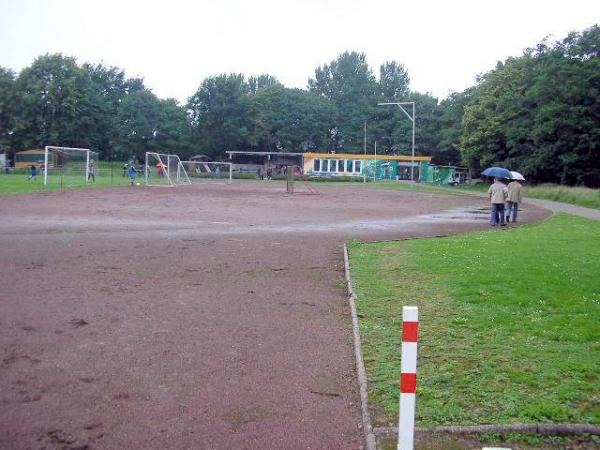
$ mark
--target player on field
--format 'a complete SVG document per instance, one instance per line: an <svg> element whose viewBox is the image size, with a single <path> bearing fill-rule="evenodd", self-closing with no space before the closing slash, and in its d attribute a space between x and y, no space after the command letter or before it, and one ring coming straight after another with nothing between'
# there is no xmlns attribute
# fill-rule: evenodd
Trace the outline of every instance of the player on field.
<svg viewBox="0 0 600 450"><path fill-rule="evenodd" d="M136 170L133 164L129 167L129 168L128 172L130 180L130 182L132 186L135 184L136 174Z"/></svg>
<svg viewBox="0 0 600 450"><path fill-rule="evenodd" d="M37 179L37 168L33 163L31 166L31 173L29 177L27 177L28 180L32 180L32 178L35 182Z"/></svg>

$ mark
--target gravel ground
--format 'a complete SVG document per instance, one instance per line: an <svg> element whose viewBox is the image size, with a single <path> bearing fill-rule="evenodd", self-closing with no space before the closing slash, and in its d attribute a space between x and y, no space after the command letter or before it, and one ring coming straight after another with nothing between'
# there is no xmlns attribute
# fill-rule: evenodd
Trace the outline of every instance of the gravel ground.
<svg viewBox="0 0 600 450"><path fill-rule="evenodd" d="M489 226L485 200L473 197L446 196L349 186L317 186L322 195L286 195L284 183L242 183L230 185L202 184L172 188L110 188L1 197L0 212L0 347L0 449L161 449L168 448L245 449L351 449L363 446L359 400L353 357L351 327L344 286L342 244L349 239L372 240L456 233ZM529 205L520 217L526 222L546 217L547 212Z"/></svg>

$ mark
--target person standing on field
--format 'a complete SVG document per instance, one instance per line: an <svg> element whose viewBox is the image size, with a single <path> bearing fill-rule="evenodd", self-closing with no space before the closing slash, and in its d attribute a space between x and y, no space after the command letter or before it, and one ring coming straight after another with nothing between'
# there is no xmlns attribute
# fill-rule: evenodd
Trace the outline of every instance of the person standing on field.
<svg viewBox="0 0 600 450"><path fill-rule="evenodd" d="M512 213L512 221L515 222L517 221L518 209L519 204L522 202L522 185L516 180L512 180L507 187L508 193L507 202L506 221L510 222L511 211Z"/></svg>
<svg viewBox="0 0 600 450"><path fill-rule="evenodd" d="M91 159L89 163L88 172L88 182L91 178L94 183L95 183L96 173L96 168L95 163L93 159Z"/></svg>
<svg viewBox="0 0 600 450"><path fill-rule="evenodd" d="M129 172L128 170L131 185L133 186L135 184L136 174L136 170L133 164L129 167Z"/></svg>
<svg viewBox="0 0 600 450"><path fill-rule="evenodd" d="M26 179L31 180L33 179L35 182L37 179L37 168L33 163L31 166L31 173L29 177Z"/></svg>
<svg viewBox="0 0 600 450"><path fill-rule="evenodd" d="M491 211L491 224L494 228L499 222L501 226L505 226L504 206L508 193L507 187L501 182L499 178L494 178L494 182L487 191L490 197L492 210Z"/></svg>

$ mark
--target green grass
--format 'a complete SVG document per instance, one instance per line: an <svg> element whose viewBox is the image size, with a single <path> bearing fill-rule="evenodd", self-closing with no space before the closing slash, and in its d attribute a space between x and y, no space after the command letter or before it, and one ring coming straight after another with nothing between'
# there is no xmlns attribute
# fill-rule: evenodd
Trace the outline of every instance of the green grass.
<svg viewBox="0 0 600 450"><path fill-rule="evenodd" d="M544 184L535 186L524 185L524 191L525 202L528 197L533 198L551 200L596 209L600 209L600 189L594 189L583 187L573 187L550 184ZM384 189L394 189L421 192L447 194L485 194L490 185L483 183L473 185L452 186L427 183L416 183L412 186L408 183L384 182L370 183L368 186Z"/></svg>
<svg viewBox="0 0 600 450"><path fill-rule="evenodd" d="M581 206L596 209L600 209L600 189L593 189L585 187L579 187L563 186L555 184L526 185L523 190L525 198L529 197L532 198L549 200ZM487 192L488 184L478 184L476 185L462 186L448 189L460 190L468 192Z"/></svg>
<svg viewBox="0 0 600 450"><path fill-rule="evenodd" d="M532 422L561 422L600 423L600 222L560 214L540 224L504 230L480 232L446 238L372 244L351 243L350 248L352 274L358 296L358 309L370 398L376 425L393 425L397 419L401 309L403 305L419 305L421 315L418 372L417 421L421 426Z"/></svg>
<svg viewBox="0 0 600 450"><path fill-rule="evenodd" d="M90 182L86 184L84 175L65 175L62 180L62 184L59 176L49 174L48 186L44 186L44 180L43 175L38 175L37 180L27 180L28 175L16 173L7 175L5 174L0 175L0 195L7 195L39 192L54 191L63 189L80 188L105 187L112 186L123 186L129 184L129 179L121 176L121 172L114 172L112 180L109 173L101 176L97 176L95 183Z"/></svg>
<svg viewBox="0 0 600 450"><path fill-rule="evenodd" d="M567 203L596 209L600 209L600 189L592 189L584 187L572 187L549 184L544 184L535 186L526 186L524 191L525 195L533 198L544 199Z"/></svg>

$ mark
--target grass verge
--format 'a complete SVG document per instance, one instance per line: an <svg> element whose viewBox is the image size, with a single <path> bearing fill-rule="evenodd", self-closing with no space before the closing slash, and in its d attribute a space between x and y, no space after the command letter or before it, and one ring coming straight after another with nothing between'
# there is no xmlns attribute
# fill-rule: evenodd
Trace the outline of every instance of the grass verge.
<svg viewBox="0 0 600 450"><path fill-rule="evenodd" d="M525 189L525 194L533 198L544 199L567 203L596 209L600 209L600 189L592 189L584 187L571 187L549 184L544 184L536 186L527 186Z"/></svg>
<svg viewBox="0 0 600 450"><path fill-rule="evenodd" d="M598 274L600 255L600 222L559 214L544 223L499 231L486 231L445 238L371 244L353 243L349 245L353 279L358 297L357 303L366 368L369 380L369 396L376 426L393 426L397 418L401 313L402 305L419 305L421 319L418 372L417 421L419 426L484 424L530 422L557 422L600 423L600 278Z"/></svg>
<svg viewBox="0 0 600 450"><path fill-rule="evenodd" d="M549 200L581 206L596 209L600 209L600 189L594 189L583 187L575 187L563 186L552 184L544 184L535 186L524 185L524 191L525 202L528 197L533 198ZM384 189L395 189L420 192L447 194L486 194L490 184L483 183L474 185L452 186L424 183L416 183L413 185L407 183L385 182L369 183L366 185Z"/></svg>

